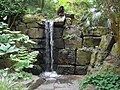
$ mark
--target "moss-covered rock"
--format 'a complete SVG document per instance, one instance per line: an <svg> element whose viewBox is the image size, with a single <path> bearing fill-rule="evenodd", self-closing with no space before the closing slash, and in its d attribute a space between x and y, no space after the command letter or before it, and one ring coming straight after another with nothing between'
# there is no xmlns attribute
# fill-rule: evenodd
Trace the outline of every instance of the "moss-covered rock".
<svg viewBox="0 0 120 90"><path fill-rule="evenodd" d="M58 64L65 65L71 64L75 64L75 49L61 49L58 54Z"/></svg>
<svg viewBox="0 0 120 90"><path fill-rule="evenodd" d="M95 65L95 63L97 60L98 51L94 50L91 56L90 65L94 67Z"/></svg>
<svg viewBox="0 0 120 90"><path fill-rule="evenodd" d="M101 39L101 41L99 46L103 51L109 43L112 37L109 33L108 35L103 35Z"/></svg>
<svg viewBox="0 0 120 90"><path fill-rule="evenodd" d="M26 33L26 29L27 29L25 24L21 24L17 26L16 25L16 30L23 32L21 33Z"/></svg>
<svg viewBox="0 0 120 90"><path fill-rule="evenodd" d="M101 40L101 38L99 37L84 37L83 44L85 47L92 47L99 46L99 44Z"/></svg>
<svg viewBox="0 0 120 90"><path fill-rule="evenodd" d="M23 18L23 22L25 22L26 23L36 21L34 19L34 15L30 14L26 14L28 15L24 15Z"/></svg>
<svg viewBox="0 0 120 90"><path fill-rule="evenodd" d="M117 55L118 49L117 43L115 43L112 48L111 53L113 55Z"/></svg>
<svg viewBox="0 0 120 90"><path fill-rule="evenodd" d="M27 33L30 38L43 38L44 36L44 29L35 28L31 28L30 30L29 28Z"/></svg>
<svg viewBox="0 0 120 90"><path fill-rule="evenodd" d="M31 15L33 14L26 14L28 15L24 15L23 18L23 22L27 23L32 22L36 22L41 20L42 18L43 20L43 16L40 14Z"/></svg>
<svg viewBox="0 0 120 90"><path fill-rule="evenodd" d="M88 65L90 62L91 56L91 52L89 51L87 51L79 49L77 51L77 55L76 64L79 65Z"/></svg>
<svg viewBox="0 0 120 90"><path fill-rule="evenodd" d="M68 48L81 48L82 46L82 38L78 37L75 37L71 39L65 39L65 47Z"/></svg>

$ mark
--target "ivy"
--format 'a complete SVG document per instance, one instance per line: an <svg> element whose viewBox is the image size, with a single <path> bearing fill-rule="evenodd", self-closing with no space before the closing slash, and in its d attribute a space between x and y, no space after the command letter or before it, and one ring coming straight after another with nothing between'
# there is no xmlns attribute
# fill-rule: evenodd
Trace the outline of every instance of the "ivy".
<svg viewBox="0 0 120 90"><path fill-rule="evenodd" d="M81 81L80 86L82 89L86 87L88 84L92 84L95 85L98 90L119 90L120 88L120 75L118 75L110 71L105 71L103 72L96 73L94 74L88 75Z"/></svg>

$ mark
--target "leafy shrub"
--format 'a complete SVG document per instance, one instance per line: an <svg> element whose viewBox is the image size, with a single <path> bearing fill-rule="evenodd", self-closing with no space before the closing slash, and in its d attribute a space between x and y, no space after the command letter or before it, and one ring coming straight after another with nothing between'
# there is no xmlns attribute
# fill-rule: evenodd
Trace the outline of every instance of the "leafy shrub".
<svg viewBox="0 0 120 90"><path fill-rule="evenodd" d="M16 31L10 31L10 28L9 30L8 25L2 22L0 22L0 35L1 33L0 38L0 60L3 64L4 62L2 69L3 67L8 68L10 69L7 69L7 72L3 70L2 72L8 73L5 75L9 77L12 77L10 76L14 77L14 79L22 78L25 79L29 79L31 75L31 74L28 73L23 71L24 68L29 68L33 66L33 62L37 61L36 60L36 56L37 58L38 51L33 51L28 49L30 48L26 46L32 46L32 44L36 44L34 42L29 39L29 37L23 34L20 33L22 32ZM11 65L7 65L10 63L7 64L8 60L12 62Z"/></svg>
<svg viewBox="0 0 120 90"><path fill-rule="evenodd" d="M0 77L0 90L28 90L24 88L23 89L22 85L19 84L21 83L14 82L11 78L5 77Z"/></svg>
<svg viewBox="0 0 120 90"><path fill-rule="evenodd" d="M105 72L101 72L94 74L88 75L85 77L86 78L82 80L80 84L80 86L82 89L86 87L86 85L91 84L95 85L98 90L119 90L120 88L120 75L118 75L110 71L103 71Z"/></svg>

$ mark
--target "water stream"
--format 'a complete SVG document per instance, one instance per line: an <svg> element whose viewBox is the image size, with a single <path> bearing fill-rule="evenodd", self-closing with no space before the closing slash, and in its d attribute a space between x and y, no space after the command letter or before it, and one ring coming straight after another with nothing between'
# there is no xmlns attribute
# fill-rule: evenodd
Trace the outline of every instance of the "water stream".
<svg viewBox="0 0 120 90"><path fill-rule="evenodd" d="M46 44L45 49L45 56L46 68L45 72L40 75L43 77L58 77L57 73L53 70L53 65L54 61L53 54L54 43L53 36L54 29L53 24L54 26L54 21L50 20L46 20L45 23L45 33L46 41L45 39Z"/></svg>

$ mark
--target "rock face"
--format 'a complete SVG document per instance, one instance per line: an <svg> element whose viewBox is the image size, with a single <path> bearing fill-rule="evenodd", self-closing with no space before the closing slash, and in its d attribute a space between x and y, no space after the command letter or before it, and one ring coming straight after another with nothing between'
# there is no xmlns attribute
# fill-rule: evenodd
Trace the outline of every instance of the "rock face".
<svg viewBox="0 0 120 90"><path fill-rule="evenodd" d="M109 46L108 44L111 40L111 34L109 34L109 32L108 28L104 27L98 27L100 26L95 27L91 27L90 30L83 30L83 28L79 25L80 26L71 25L67 27L64 27L65 21L65 17L60 18L60 17L56 19L54 23L54 30L53 34L54 44L53 52L54 64L54 70L55 70L60 74L78 74L82 75L87 73L88 66L91 66L92 68L97 65L100 65L104 58L106 54L104 51ZM41 53L40 54L38 57L38 62L42 69L42 71L45 71L46 66L45 57L46 59L45 48L46 48L45 45L46 45L45 40L46 39L45 34L45 28L44 21L41 22L43 23L42 25L40 20L43 18L40 14L34 15L32 15L28 14L23 17L23 22L17 24L15 28L18 30L22 31L23 33L28 35L32 40L36 42L36 46L35 44L32 49L37 50ZM112 48L111 54L116 54L116 45L114 45L113 50ZM86 48L88 49L83 49ZM89 49L91 50L86 50Z"/></svg>

